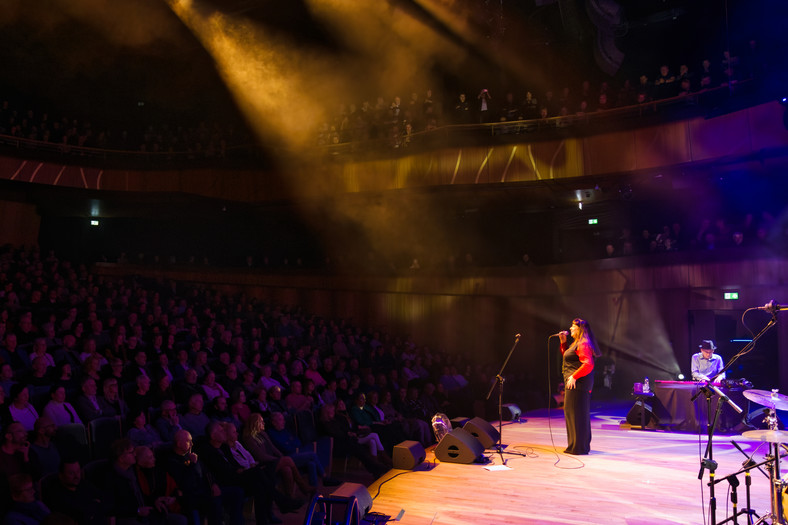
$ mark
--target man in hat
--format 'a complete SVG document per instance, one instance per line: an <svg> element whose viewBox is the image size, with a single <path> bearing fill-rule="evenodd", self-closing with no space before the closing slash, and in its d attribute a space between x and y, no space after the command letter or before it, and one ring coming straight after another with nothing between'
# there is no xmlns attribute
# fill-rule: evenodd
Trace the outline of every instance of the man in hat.
<svg viewBox="0 0 788 525"><path fill-rule="evenodd" d="M725 378L724 373L720 374L724 365L721 357L714 353L716 347L713 341L709 340L703 340L699 346L700 351L692 356L691 366L692 378L696 381L709 381L711 380L718 381Z"/></svg>

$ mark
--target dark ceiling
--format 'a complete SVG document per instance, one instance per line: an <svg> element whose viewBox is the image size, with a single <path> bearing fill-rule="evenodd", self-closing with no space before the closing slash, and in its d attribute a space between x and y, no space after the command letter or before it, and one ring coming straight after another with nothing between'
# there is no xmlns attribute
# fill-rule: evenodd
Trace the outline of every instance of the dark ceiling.
<svg viewBox="0 0 788 525"><path fill-rule="evenodd" d="M0 8L0 54L3 97L21 98L24 104L108 124L119 121L140 122L163 118L185 121L237 114L236 105L202 45L162 0L49 0L45 1L5 0ZM605 0L457 0L450 2L387 0L391 9L403 11L464 48L467 56L453 64L433 64L434 74L443 79L442 91L476 88L483 84L508 86L559 78L567 84L581 78L606 78L592 56L598 29L589 17L591 6L620 7L617 23L606 28L625 57L618 75L633 76L655 70L664 61L676 68L681 61L696 65L705 55L717 62L725 45L742 49L745 42L756 36L764 41L764 50L772 47L770 40L781 41L787 3L777 0ZM365 52L347 48L347 44L311 6L325 2L305 0L274 1L270 0L193 0L207 11L216 10L249 20L287 42L334 57L351 57ZM451 27L429 13L430 4L448 5L463 16L475 38L452 31ZM368 78L387 73L384 69L368 72ZM391 79L376 80L375 85L392 85ZM360 84L358 98L368 96ZM528 88L541 91L548 87L541 85ZM479 37L489 45L479 47Z"/></svg>

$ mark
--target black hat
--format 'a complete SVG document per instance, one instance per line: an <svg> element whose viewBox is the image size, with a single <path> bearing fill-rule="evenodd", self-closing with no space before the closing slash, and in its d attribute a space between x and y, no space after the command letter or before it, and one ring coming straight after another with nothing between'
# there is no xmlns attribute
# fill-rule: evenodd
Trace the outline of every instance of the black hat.
<svg viewBox="0 0 788 525"><path fill-rule="evenodd" d="M699 346L700 350L705 350L703 349L715 351L716 350L716 346L715 346L713 341L711 340L702 340L701 344Z"/></svg>

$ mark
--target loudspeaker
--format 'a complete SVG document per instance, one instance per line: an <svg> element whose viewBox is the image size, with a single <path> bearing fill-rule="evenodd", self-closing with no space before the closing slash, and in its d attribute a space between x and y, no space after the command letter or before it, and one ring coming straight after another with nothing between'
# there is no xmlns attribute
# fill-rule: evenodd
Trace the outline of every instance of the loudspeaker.
<svg viewBox="0 0 788 525"><path fill-rule="evenodd" d="M470 418L464 416L460 416L451 419L452 427L453 428L462 428L467 421L469 421Z"/></svg>
<svg viewBox="0 0 788 525"><path fill-rule="evenodd" d="M481 457L484 451L484 446L472 435L467 431L461 428L457 428L446 434L436 447L434 451L436 459L445 462L449 462L469 464Z"/></svg>
<svg viewBox="0 0 788 525"><path fill-rule="evenodd" d="M345 498L350 499L351 497L355 497L357 501L361 516L362 517L370 511L372 507L372 498L367 488L361 484L353 483L342 483L335 491L330 494L330 497Z"/></svg>
<svg viewBox="0 0 788 525"><path fill-rule="evenodd" d="M476 438L477 438L484 448L484 449L488 449L494 446L498 441L500 437L499 433L490 423L483 419L478 417L475 417L464 424L463 428Z"/></svg>
<svg viewBox="0 0 788 525"><path fill-rule="evenodd" d="M404 441L395 446L393 450L392 460L394 469L411 470L422 463L425 459L426 455L423 446L418 441Z"/></svg>
<svg viewBox="0 0 788 525"><path fill-rule="evenodd" d="M641 425L648 426L653 420L654 424L658 424L658 419L651 405L641 400L637 400L626 416L626 421L631 425L640 427Z"/></svg>
<svg viewBox="0 0 788 525"><path fill-rule="evenodd" d="M502 404L502 420L516 421L520 422L522 411L516 404L511 403L507 404Z"/></svg>

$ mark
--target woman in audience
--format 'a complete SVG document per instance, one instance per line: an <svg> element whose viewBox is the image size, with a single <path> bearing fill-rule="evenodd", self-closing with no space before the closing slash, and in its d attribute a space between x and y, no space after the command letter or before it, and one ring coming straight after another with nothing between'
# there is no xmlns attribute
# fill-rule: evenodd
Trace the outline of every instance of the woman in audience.
<svg viewBox="0 0 788 525"><path fill-rule="evenodd" d="M136 446L146 446L154 448L163 444L163 441L156 428L149 424L147 420L147 414L141 410L130 414L128 423L129 429L127 433L128 439Z"/></svg>
<svg viewBox="0 0 788 525"><path fill-rule="evenodd" d="M73 406L66 401L66 390L61 384L55 384L50 389L50 400L43 409L43 415L48 416L58 427L67 424L77 423L82 424L82 422Z"/></svg>
<svg viewBox="0 0 788 525"><path fill-rule="evenodd" d="M246 395L245 390L241 387L237 387L233 391L230 397L230 411L233 417L235 418L243 424L247 421L251 413L251 410L249 406L246 402Z"/></svg>
<svg viewBox="0 0 788 525"><path fill-rule="evenodd" d="M265 424L261 414L251 414L244 427L241 442L252 455L258 463L275 472L282 481L284 486L284 492L291 497L295 496L296 485L306 496L311 496L315 491L314 486L310 486L301 475L291 457L282 454L273 443L265 430Z"/></svg>
<svg viewBox="0 0 788 525"><path fill-rule="evenodd" d="M216 380L216 374L212 371L208 370L203 377L202 388L208 401L211 401L215 398L220 396L226 399L230 397L227 392Z"/></svg>
<svg viewBox="0 0 788 525"><path fill-rule="evenodd" d="M22 383L18 383L11 386L10 397L10 403L8 407L11 420L21 423L27 431L32 431L35 423L39 416L38 412L29 401L30 397L29 391L27 385Z"/></svg>

